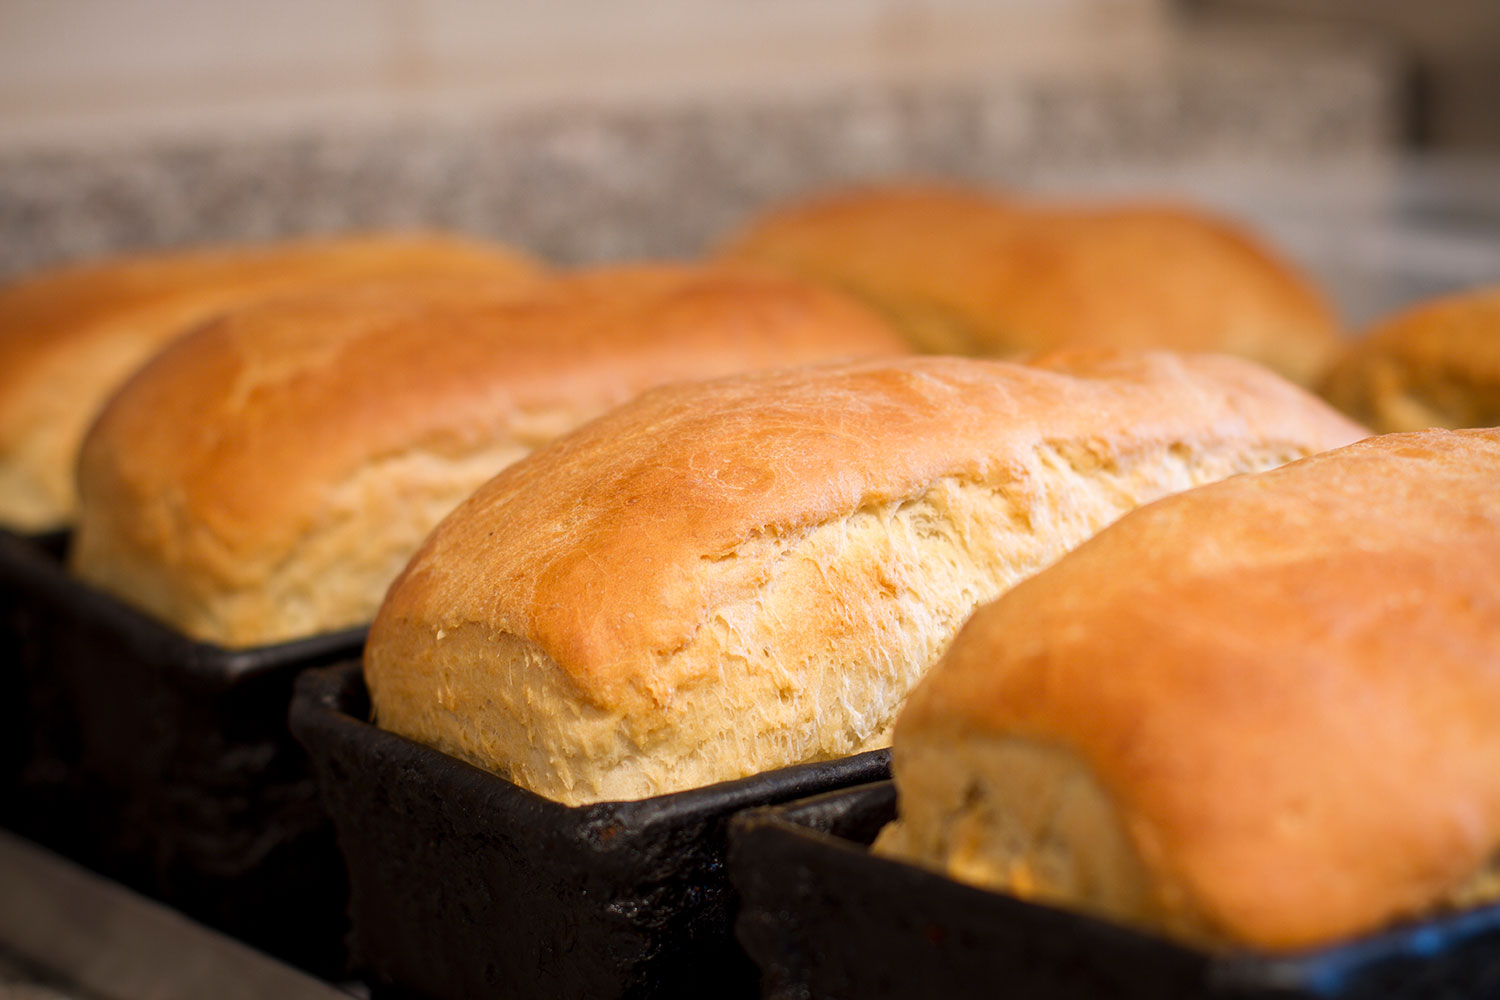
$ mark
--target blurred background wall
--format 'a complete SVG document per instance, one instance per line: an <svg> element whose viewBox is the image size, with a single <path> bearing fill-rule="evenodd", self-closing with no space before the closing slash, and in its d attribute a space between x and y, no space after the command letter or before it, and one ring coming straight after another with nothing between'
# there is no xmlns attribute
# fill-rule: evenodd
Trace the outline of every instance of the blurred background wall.
<svg viewBox="0 0 1500 1000"><path fill-rule="evenodd" d="M19 144L84 136L182 132L556 105L674 103L730 97L785 98L833 88L883 83L1132 71L1156 59L1169 15L1167 0L554 0L70 0L6 0L0 9L0 142Z"/></svg>
<svg viewBox="0 0 1500 1000"><path fill-rule="evenodd" d="M1200 16L1217 17L1228 23L1261 24L1271 21L1336 31L1357 32L1388 39L1400 52L1404 109L1404 139L1423 147L1463 149L1500 149L1500 4L1483 0L1260 0L1188 0L1187 9Z"/></svg>
<svg viewBox="0 0 1500 1000"><path fill-rule="evenodd" d="M1186 27L1211 25L1249 38L1271 27L1384 41L1397 59L1402 139L1425 146L1467 148L1500 146L1500 5L1486 0L938 0L635 0L264 0L251 4L214 0L6 0L0 7L0 144L278 124L571 102L618 103L731 96L786 96L832 86L915 80L1016 79L1046 74L1091 75L1148 71Z"/></svg>

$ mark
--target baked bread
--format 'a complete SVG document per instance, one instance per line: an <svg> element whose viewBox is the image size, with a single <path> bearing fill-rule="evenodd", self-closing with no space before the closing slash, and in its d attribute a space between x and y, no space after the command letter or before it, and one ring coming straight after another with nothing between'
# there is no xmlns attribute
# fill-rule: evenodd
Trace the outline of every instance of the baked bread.
<svg viewBox="0 0 1500 1000"><path fill-rule="evenodd" d="M1323 394L1337 406L1384 432L1417 430L1432 427L1486 427L1500 425L1500 285L1438 299L1399 313L1374 327L1367 336L1352 345L1329 373L1323 384Z"/></svg>
<svg viewBox="0 0 1500 1000"><path fill-rule="evenodd" d="M958 879L1151 927L1202 945L1279 951L1323 945L1449 905L1500 896L1495 863L1500 849L1500 626L1500 430L1380 436L1270 472L1203 487L1141 508L974 616L915 693L895 729L894 767L902 817L877 840L877 850L938 867Z"/></svg>
<svg viewBox="0 0 1500 1000"><path fill-rule="evenodd" d="M285 298L240 310L173 344L138 373L109 403L83 446L79 474L81 504L72 562L78 575L200 639L233 646L264 643L368 622L388 585L435 523L482 482L538 445L657 383L763 367L904 350L899 338L863 308L829 291L788 279L727 269L659 266L606 269L557 278L523 291L469 281L411 280Z"/></svg>
<svg viewBox="0 0 1500 1000"><path fill-rule="evenodd" d="M366 643L365 670L378 724L509 777L546 797L569 804L650 796L885 745L896 709L969 612L1141 502L1202 482L1273 465L1355 439L1365 433L1316 399L1257 366L1222 356L1075 354L1044 359L1052 370L993 361L928 357L809 368L659 389L540 450L485 485L437 528L388 594Z"/></svg>
<svg viewBox="0 0 1500 1000"><path fill-rule="evenodd" d="M881 308L923 351L1002 356L1066 346L1225 352L1252 358L1305 385L1321 374L1338 343L1338 328L1326 302L1304 277L1229 222L1186 208L1141 204L1069 206L1001 199L975 190L895 186L835 194L772 210L728 243L725 254L839 286Z"/></svg>
<svg viewBox="0 0 1500 1000"><path fill-rule="evenodd" d="M79 443L104 401L138 367L170 339L227 308L270 296L340 281L404 275L455 274L519 283L540 274L540 267L518 253L498 246L437 234L365 236L127 257L45 272L0 288L0 525L31 533L66 527L75 515L74 471Z"/></svg>

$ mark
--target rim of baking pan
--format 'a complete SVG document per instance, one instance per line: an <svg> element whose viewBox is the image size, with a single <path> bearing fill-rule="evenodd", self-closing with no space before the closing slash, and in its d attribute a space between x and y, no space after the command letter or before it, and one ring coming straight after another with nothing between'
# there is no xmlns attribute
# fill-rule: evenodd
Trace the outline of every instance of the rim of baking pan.
<svg viewBox="0 0 1500 1000"><path fill-rule="evenodd" d="M1156 949L1167 948L1203 960L1208 988L1229 993L1259 991L1303 991L1311 995L1337 996L1352 976L1387 963L1431 959L1476 937L1500 933L1500 901L1398 925L1332 945L1281 954L1236 950L1218 952L1197 948L1154 933L1083 913L1031 901L963 883L915 863L873 854L866 843L806 824L831 815L846 822L860 810L893 809L897 798L894 781L886 780L827 792L796 801L747 809L730 820L731 876L741 848L758 836L795 841L814 850L832 852L849 862L867 867L872 878L893 875L936 892L965 897L971 904L1054 924L1064 920L1092 938L1103 936Z"/></svg>
<svg viewBox="0 0 1500 1000"><path fill-rule="evenodd" d="M0 586L8 582L19 588L19 602L61 609L80 619L89 621L116 635L125 648L165 670L176 669L188 680L224 687L319 660L325 662L343 652L356 656L363 644L368 624L271 644L234 648L197 640L123 603L117 598L69 575L61 556L66 544L66 532L27 537L0 529Z"/></svg>
<svg viewBox="0 0 1500 1000"><path fill-rule="evenodd" d="M307 670L299 677L292 707L293 727L300 739L318 729L332 737L359 742L421 760L425 764L447 771L451 780L505 790L525 807L584 827L602 824L643 831L660 824L679 822L686 817L718 815L814 795L836 785L859 785L885 780L889 774L889 749L877 749L837 759L797 764L736 779L637 800L614 800L571 806L548 799L485 769L431 747L387 730L356 714L366 696L360 662L350 661Z"/></svg>

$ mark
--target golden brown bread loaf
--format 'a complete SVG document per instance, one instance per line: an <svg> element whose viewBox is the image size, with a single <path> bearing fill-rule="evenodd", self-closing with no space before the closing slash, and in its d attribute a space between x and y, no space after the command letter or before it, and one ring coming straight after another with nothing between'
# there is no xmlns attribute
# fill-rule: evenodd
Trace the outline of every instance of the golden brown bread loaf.
<svg viewBox="0 0 1500 1000"><path fill-rule="evenodd" d="M75 512L74 467L82 436L106 399L135 369L172 338L228 308L269 296L348 280L424 274L471 275L493 281L529 282L542 268L520 254L495 245L435 234L364 236L126 257L54 270L14 282L0 290L0 524L20 531L44 531L69 525Z"/></svg>
<svg viewBox="0 0 1500 1000"><path fill-rule="evenodd" d="M500 773L543 795L568 804L649 796L884 745L898 705L970 611L1141 502L1208 480L1270 466L1355 439L1364 432L1303 391L1255 365L1227 357L1077 352L1046 360L1053 370L991 361L928 357L810 368L659 389L547 446L487 483L437 528L388 594L366 645L365 670L379 724Z"/></svg>
<svg viewBox="0 0 1500 1000"><path fill-rule="evenodd" d="M1323 395L1339 407L1384 432L1416 430L1432 427L1486 427L1500 425L1500 285L1438 299L1402 312L1375 326L1368 335L1350 347L1324 380Z"/></svg>
<svg viewBox="0 0 1500 1000"><path fill-rule="evenodd" d="M726 254L833 284L866 299L889 315L920 349L940 353L1004 355L1069 346L1225 352L1250 357L1306 385L1321 373L1338 343L1338 330L1327 303L1306 279L1235 226L1202 212L1159 205L1068 206L1005 200L973 190L894 186L834 194L775 209L753 222L726 246Z"/></svg>
<svg viewBox="0 0 1500 1000"><path fill-rule="evenodd" d="M534 447L648 388L665 381L846 356L902 352L900 339L855 302L794 280L728 269L660 266L606 269L557 278L523 291L465 281L411 281L285 298L237 311L172 345L138 373L109 404L84 444L80 466L81 513L72 557L77 574L197 637L228 645L263 643L367 622L389 583L434 524L477 486Z"/></svg>
<svg viewBox="0 0 1500 1000"><path fill-rule="evenodd" d="M974 616L914 694L896 726L894 760L902 817L877 840L877 849L939 867L959 879L1154 927L1198 943L1280 950L1320 945L1467 899L1500 895L1493 868L1500 845L1500 510L1500 431L1430 432L1374 438L1264 474L1206 486L1141 508Z"/></svg>

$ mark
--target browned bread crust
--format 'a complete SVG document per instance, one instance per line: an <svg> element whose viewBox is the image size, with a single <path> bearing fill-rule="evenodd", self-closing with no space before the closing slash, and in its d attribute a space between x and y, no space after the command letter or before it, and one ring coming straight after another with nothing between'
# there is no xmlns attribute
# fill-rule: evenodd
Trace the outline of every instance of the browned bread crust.
<svg viewBox="0 0 1500 1000"><path fill-rule="evenodd" d="M1305 385L1321 373L1337 345L1338 329L1328 305L1308 280L1237 226L1197 210L1153 204L1069 205L1009 200L968 189L896 186L844 192L773 209L729 242L725 254L830 283L860 296L885 311L920 349L941 353L1003 355L1068 346L1226 352L1252 358Z"/></svg>
<svg viewBox="0 0 1500 1000"><path fill-rule="evenodd" d="M1185 487L1346 443L1365 433L1314 398L1255 365L1222 356L1079 352L1046 360L1052 370L991 361L929 357L801 369L658 389L540 450L485 485L439 526L390 591L372 630L364 663L378 721L389 728L474 761L551 798L570 803L648 796L885 744L898 705L970 611L1136 505Z"/></svg>
<svg viewBox="0 0 1500 1000"><path fill-rule="evenodd" d="M1417 430L1433 427L1486 427L1500 425L1500 285L1434 300L1402 312L1381 322L1345 353L1323 382L1323 394L1338 407L1384 432Z"/></svg>
<svg viewBox="0 0 1500 1000"><path fill-rule="evenodd" d="M1500 430L1415 433L1374 438L1267 473L1205 486L1141 508L974 616L912 698L895 731L895 766L903 818L879 841L882 849L942 868L960 879L1082 908L1210 944L1281 950L1321 945L1469 899L1497 896L1493 866L1500 842L1500 595Z"/></svg>
<svg viewBox="0 0 1500 1000"><path fill-rule="evenodd" d="M468 275L494 281L529 282L542 268L517 252L494 245L438 234L364 236L126 257L54 270L16 281L0 290L0 524L24 531L51 530L71 523L76 500L72 473L83 434L107 398L135 369L171 339L228 308L271 296L349 280L429 274Z"/></svg>
<svg viewBox="0 0 1500 1000"><path fill-rule="evenodd" d="M432 526L478 485L538 445L658 383L769 366L904 351L901 340L864 308L831 292L790 279L723 268L645 266L608 269L556 278L526 288L439 279L385 283L283 298L234 312L163 350L114 397L85 441L80 464L81 510L73 560L78 573L197 637L232 645L259 643L368 622L385 588Z"/></svg>

